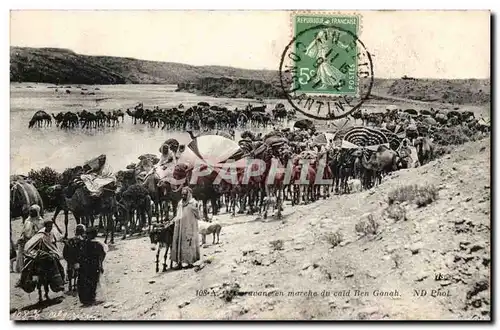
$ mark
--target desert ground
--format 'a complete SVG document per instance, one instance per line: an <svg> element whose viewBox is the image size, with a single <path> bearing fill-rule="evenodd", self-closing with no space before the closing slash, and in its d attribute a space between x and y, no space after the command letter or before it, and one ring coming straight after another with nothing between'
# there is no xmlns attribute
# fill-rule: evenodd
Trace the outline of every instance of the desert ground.
<svg viewBox="0 0 500 330"><path fill-rule="evenodd" d="M83 308L73 293L51 293L52 300L40 307L36 291L29 295L14 286L20 274L11 273L10 289L11 293L10 310L12 319L146 320L193 319L327 319L332 320L407 319L490 319L490 216L490 154L491 140L487 138L453 147L449 154L418 168L398 171L385 178L381 185L363 192L331 197L311 204L295 206L285 205L284 220L243 215L232 217L224 213L213 219L223 225L219 244L212 244L211 236L201 249L202 259L197 268L156 273L154 264L156 251L152 251L146 235L117 240L108 253L104 266L105 272L99 294L102 304ZM158 145L173 133L133 126L126 116L123 127L103 132L64 132L54 127L37 129L26 135L27 121L36 110L52 111L130 107L142 101L145 106L173 104L206 101L212 104L237 106L247 104L249 100L218 99L181 93L174 99L175 93L159 86L140 86L135 93L131 87L102 87L103 102L80 95L57 95L45 85L28 89L25 84L12 84L11 91L11 173L26 173L29 169L50 166L58 170L107 152L112 166L116 171L142 153L157 153ZM388 207L388 197L394 191L415 184L438 193L436 200L424 207L416 207L409 193L405 194L397 210ZM427 108L434 104L392 98L382 95L387 98L372 101L365 107L375 109L399 102L416 109ZM378 226L374 233L362 235L355 229L372 217ZM489 115L489 108L481 106L459 106L477 113ZM14 237L19 236L21 221L16 219L12 224ZM70 215L70 233L74 233L75 221ZM62 215L57 221L62 224Z"/></svg>

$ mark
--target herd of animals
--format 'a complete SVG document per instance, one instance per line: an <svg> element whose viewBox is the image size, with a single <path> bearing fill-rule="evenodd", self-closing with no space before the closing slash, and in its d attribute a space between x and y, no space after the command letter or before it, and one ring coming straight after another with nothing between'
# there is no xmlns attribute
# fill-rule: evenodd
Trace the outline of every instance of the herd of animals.
<svg viewBox="0 0 500 330"><path fill-rule="evenodd" d="M172 166L171 176L185 180L193 190L193 197L200 202L204 221L209 221L209 202L212 215L216 215L224 210L234 216L238 213L262 214L265 219L271 206L277 213L277 217L281 218L285 200L290 201L292 206L327 198L332 194L352 193L357 189L369 189L381 182L383 175L402 169L425 164L433 159L438 133L448 128L458 126L467 127L472 134L488 134L490 126L469 111L421 111L388 108L385 112L373 113L358 111L351 114L354 119L362 121L362 125L343 128L335 132L318 132L313 122L306 119L297 121L293 128L275 129L267 134L244 131L238 144L239 152L233 155L235 160L247 157L257 158L266 163L266 170L258 176L252 177L247 184L242 184L240 171L237 183L223 180L216 184L217 170L191 183L193 168L181 161L186 147L173 138L162 144L176 156L168 166ZM159 177L153 169L160 159L156 155L146 154L138 157L138 161L115 173L113 182L105 187L98 196L93 196L80 178L90 170L84 165L66 169L61 175L59 182L46 191L56 203L56 209L52 219L55 223L60 212L64 213L65 239L68 235L68 213L72 213L77 222L93 226L95 219L99 218L99 227L105 231L105 242L114 243L114 233L122 231L123 240L129 234L141 233L147 227L151 242L166 247L162 269L166 270L166 257L172 242L173 224L171 220L176 214L176 207L181 198L180 187ZM242 122L258 126L267 122L263 117L269 116L270 120L285 120L294 117L294 113L278 105L268 116L263 108L248 107L244 110L231 111L201 103L182 112L177 109L148 111L141 105L126 111L135 121L152 124L163 122L163 128L203 130L209 128L202 135L220 134L234 140L234 135L209 130L238 128ZM11 176L11 218L20 217L26 218L25 208L33 204L43 205L40 195L27 176ZM59 127L94 127L106 124L109 117L103 112L90 118L88 112L75 114L69 113L54 116ZM300 159L309 159L306 184L297 184L293 181L285 182L284 175L276 174L269 180L271 163L285 168L286 164L292 164L292 180L300 178L303 164ZM220 227L215 225L205 230L204 234L220 234ZM327 184L319 183L314 179L321 172L324 179L333 179ZM42 118L35 115L29 126L35 126ZM123 117L123 113L113 112L111 118ZM106 162L105 154L97 158L101 164ZM407 151L406 147L415 147L416 154ZM156 271L160 250L156 254ZM190 130L191 138L196 138ZM344 141L351 143L345 147Z"/></svg>
<svg viewBox="0 0 500 330"><path fill-rule="evenodd" d="M138 123L169 130L185 130L189 128L193 130L199 130L205 127L216 126L219 130L252 127L258 127L265 128L279 122L295 118L295 111L285 109L284 104L278 104L270 113L266 111L267 106L254 106L250 103L243 109L230 110L225 107L211 106L205 102L199 102L198 104L186 109L182 103L173 108L161 109L157 106L152 109L145 109L142 103L124 111L120 109L106 112L101 109L94 112L83 110L79 112L61 112L51 115L42 110L36 112L29 122L28 128L41 127L51 127L53 118L56 126L62 129L73 129L79 127L83 129L95 129L107 127L115 127L124 122L125 113L131 117L134 125Z"/></svg>

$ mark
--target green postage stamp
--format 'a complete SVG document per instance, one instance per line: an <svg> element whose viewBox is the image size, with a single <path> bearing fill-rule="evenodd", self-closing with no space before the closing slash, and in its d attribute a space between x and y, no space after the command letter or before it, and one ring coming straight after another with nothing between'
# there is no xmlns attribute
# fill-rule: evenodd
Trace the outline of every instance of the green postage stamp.
<svg viewBox="0 0 500 330"><path fill-rule="evenodd" d="M358 91L358 48L357 37L359 32L360 20L360 15L328 15L298 14L293 16L292 20L295 42L295 55L292 59L296 68L294 73L293 90L309 94L321 94L334 96L345 95L356 95Z"/></svg>

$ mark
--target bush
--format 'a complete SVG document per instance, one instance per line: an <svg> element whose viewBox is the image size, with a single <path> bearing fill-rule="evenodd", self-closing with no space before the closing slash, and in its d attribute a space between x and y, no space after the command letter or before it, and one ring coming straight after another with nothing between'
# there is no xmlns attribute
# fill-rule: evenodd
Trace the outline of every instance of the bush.
<svg viewBox="0 0 500 330"><path fill-rule="evenodd" d="M391 258L394 263L394 267L396 268L400 268L400 266L402 263L403 259L400 254L396 254L391 257L393 258Z"/></svg>
<svg viewBox="0 0 500 330"><path fill-rule="evenodd" d="M223 283L222 288L223 289L220 295L220 298L224 300L226 302L230 302L232 301L234 297L243 295L245 293L240 291L240 285L237 283Z"/></svg>
<svg viewBox="0 0 500 330"><path fill-rule="evenodd" d="M378 231L379 225L374 218L372 214L368 214L367 220L360 220L355 226L355 231L363 236L370 235L375 235Z"/></svg>
<svg viewBox="0 0 500 330"><path fill-rule="evenodd" d="M343 240L343 237L340 231L335 231L337 232L327 234L326 237L327 242L333 247L335 247L340 244Z"/></svg>
<svg viewBox="0 0 500 330"><path fill-rule="evenodd" d="M273 240L275 241L271 241L270 243L272 250L283 250L284 246L284 241L282 240Z"/></svg>
<svg viewBox="0 0 500 330"><path fill-rule="evenodd" d="M433 142L436 144L445 146L450 145L459 145L463 144L467 142L476 140L476 135L468 127L458 126L453 126L451 127L443 127L439 129L433 133Z"/></svg>
<svg viewBox="0 0 500 330"><path fill-rule="evenodd" d="M45 210L53 210L56 205L55 200L50 197L47 192L47 188L54 185L59 184L61 179L61 174L49 167L46 167L39 170L32 170L28 173L28 177L41 195L44 205Z"/></svg>
<svg viewBox="0 0 500 330"><path fill-rule="evenodd" d="M451 154L452 150L452 147L448 146L439 145L435 145L433 154L433 158L435 159L440 158L447 154Z"/></svg>
<svg viewBox="0 0 500 330"><path fill-rule="evenodd" d="M388 204L391 205L397 202L402 203L406 201L410 203L413 203L420 207L426 206L438 199L438 189L433 185L420 186L415 184L416 185L408 185L397 188L391 191L388 196Z"/></svg>
<svg viewBox="0 0 500 330"><path fill-rule="evenodd" d="M388 217L397 221L403 220L407 220L406 215L406 211L405 207L399 204L399 201L395 203L390 205L386 208L387 215Z"/></svg>

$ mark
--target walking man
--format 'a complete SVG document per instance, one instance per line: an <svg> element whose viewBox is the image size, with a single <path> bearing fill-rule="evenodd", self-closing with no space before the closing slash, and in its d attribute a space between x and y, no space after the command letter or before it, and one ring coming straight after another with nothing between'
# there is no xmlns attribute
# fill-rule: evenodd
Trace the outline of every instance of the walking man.
<svg viewBox="0 0 500 330"><path fill-rule="evenodd" d="M97 230L94 226L87 230L87 239L83 242L81 254L79 260L79 269L77 286L79 299L82 304L87 306L96 303L96 294L97 286L99 282L101 274L104 272L103 265L103 261L105 258L107 251L107 246L96 239L97 235Z"/></svg>

